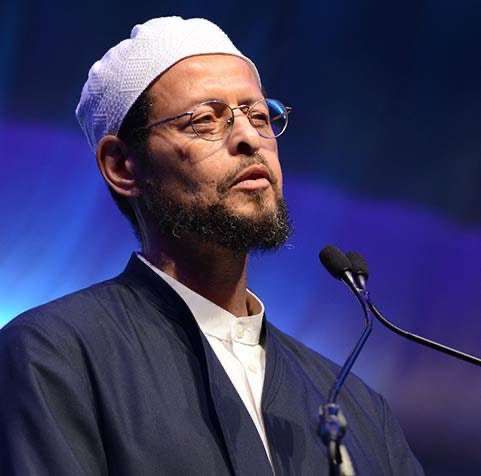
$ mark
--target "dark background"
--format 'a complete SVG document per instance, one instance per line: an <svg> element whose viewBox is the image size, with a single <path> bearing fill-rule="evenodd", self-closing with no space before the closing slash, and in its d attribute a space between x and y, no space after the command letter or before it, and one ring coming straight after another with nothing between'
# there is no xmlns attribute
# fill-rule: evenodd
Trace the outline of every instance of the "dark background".
<svg viewBox="0 0 481 476"><path fill-rule="evenodd" d="M0 326L25 309L120 272L136 244L128 227L114 207L97 172L94 160L73 114L91 64L127 35L135 24L160 15L204 16L219 24L243 52L256 62L268 92L294 108L289 129L279 142L286 183L286 193L296 231L288 245L278 253L252 258L250 286L265 300L269 318L280 327L339 363L344 361L362 325L355 300L317 264L318 250L328 243L359 250L368 258L371 270L370 290L382 309L401 326L480 356L481 352L481 186L480 134L481 114L481 3L477 1L415 1L333 0L301 3L267 0L263 2L194 1L80 2L2 0L0 7L0 179L2 194L2 217L0 228ZM470 475L480 473L481 370L408 343L378 325L354 371L389 400L428 475Z"/></svg>

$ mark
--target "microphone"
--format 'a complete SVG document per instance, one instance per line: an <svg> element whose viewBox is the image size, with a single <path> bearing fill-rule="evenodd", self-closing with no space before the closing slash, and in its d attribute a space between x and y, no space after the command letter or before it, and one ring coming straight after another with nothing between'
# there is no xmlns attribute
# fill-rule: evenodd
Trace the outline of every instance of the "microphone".
<svg viewBox="0 0 481 476"><path fill-rule="evenodd" d="M356 294L363 289L358 285L352 272L352 263L344 253L338 248L332 245L328 245L319 252L319 259L329 273L335 278L343 281L343 282Z"/></svg>
<svg viewBox="0 0 481 476"><path fill-rule="evenodd" d="M330 274L337 279L342 280L356 296L363 310L365 323L363 331L360 337L341 369L329 393L328 401L334 403L336 402L340 390L359 355L368 337L372 330L372 318L370 315L364 289L358 285L352 271L352 266L351 262L343 252L333 245L329 245L322 249L319 255L320 260ZM357 278L359 273L355 273Z"/></svg>
<svg viewBox="0 0 481 476"><path fill-rule="evenodd" d="M368 268L367 263L363 256L356 252L349 252L345 254L351 265L352 275L357 285L363 289L365 298L368 306L373 315L386 327L393 332L409 340L443 353L481 367L481 359L474 356L423 337L405 330L397 326L387 319L373 303L367 290Z"/></svg>
<svg viewBox="0 0 481 476"><path fill-rule="evenodd" d="M365 321L365 325L361 335L337 376L329 392L327 403L319 407L319 433L328 451L330 475L335 476L339 475L343 461L341 453L341 442L346 432L347 422L339 406L336 401L342 386L346 379L372 330L373 322L369 312L363 289L357 282L351 270L352 266L350 261L343 252L331 245L325 247L319 254L320 261L332 276L343 281L348 286L358 299L363 310ZM350 465L350 459L346 449L346 464Z"/></svg>
<svg viewBox="0 0 481 476"><path fill-rule="evenodd" d="M363 256L356 252L350 251L346 253L346 256L349 261L351 265L351 269L355 280L357 284L361 289L366 290L368 277L369 277L368 266L366 261Z"/></svg>
<svg viewBox="0 0 481 476"><path fill-rule="evenodd" d="M337 279L342 279L345 272L350 273L352 266L352 264L345 254L338 248L332 245L328 245L319 252L319 258L321 262L325 267L330 274Z"/></svg>

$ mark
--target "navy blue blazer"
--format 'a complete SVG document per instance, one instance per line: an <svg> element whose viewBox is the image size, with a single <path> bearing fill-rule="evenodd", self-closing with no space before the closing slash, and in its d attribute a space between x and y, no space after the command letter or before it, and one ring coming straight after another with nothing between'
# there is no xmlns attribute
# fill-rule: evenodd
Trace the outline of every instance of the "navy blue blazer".
<svg viewBox="0 0 481 476"><path fill-rule="evenodd" d="M117 277L26 312L10 322L0 332L0 473L6 475L136 475L272 475L272 470L256 428L226 373L198 327L188 307L173 289L134 255L123 273ZM282 332L266 321L262 332L266 353L266 368L262 402L263 416L276 475L328 475L328 467L325 448L317 433L319 405L323 403L338 370L337 366ZM422 475L422 469L409 448L398 424L383 399L354 376L350 376L340 396L339 402L349 424L345 442L358 475Z"/></svg>

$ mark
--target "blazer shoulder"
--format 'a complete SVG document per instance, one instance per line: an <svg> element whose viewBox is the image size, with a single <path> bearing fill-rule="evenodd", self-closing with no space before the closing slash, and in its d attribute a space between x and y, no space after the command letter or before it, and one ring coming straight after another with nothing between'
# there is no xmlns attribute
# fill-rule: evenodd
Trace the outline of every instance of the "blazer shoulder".
<svg viewBox="0 0 481 476"><path fill-rule="evenodd" d="M0 329L0 337L13 328L34 328L48 332L57 332L61 329L71 329L88 327L103 314L107 312L108 308L119 294L124 294L128 287L117 278L113 278L87 287L30 309L15 317Z"/></svg>

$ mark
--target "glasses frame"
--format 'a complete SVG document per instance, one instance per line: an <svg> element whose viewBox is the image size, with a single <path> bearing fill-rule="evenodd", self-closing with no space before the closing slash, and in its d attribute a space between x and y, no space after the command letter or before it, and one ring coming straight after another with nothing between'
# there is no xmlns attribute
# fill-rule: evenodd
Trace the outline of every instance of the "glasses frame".
<svg viewBox="0 0 481 476"><path fill-rule="evenodd" d="M269 139L275 139L281 136L286 130L288 123L288 114L292 111L292 107L286 106L279 101L271 98L261 98L250 104L252 105L245 104L233 107L219 100L211 100L205 101L197 105L190 111L185 112L172 116L158 120L140 129L145 130L149 130L156 127L181 118L190 114L189 124L196 136L203 140L211 142L222 140L226 137L225 132L221 137L214 139L209 139L199 134L192 123L192 117L198 108L207 104L218 103L226 106L231 111L231 117L226 124L226 129L229 128L229 135L234 125L235 117L234 110L241 110L247 117L250 123L257 131L261 137ZM249 114L258 103L265 101L268 105L268 101L274 101L282 105L285 110L285 115L286 121L282 130L277 135L271 136L266 136L260 133L260 129L254 125ZM276 116L275 119L281 116Z"/></svg>

